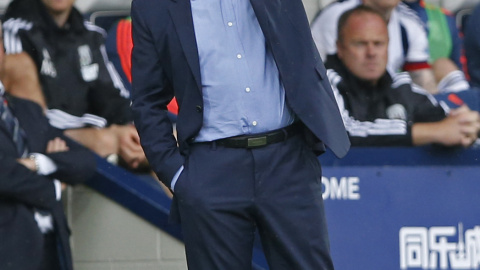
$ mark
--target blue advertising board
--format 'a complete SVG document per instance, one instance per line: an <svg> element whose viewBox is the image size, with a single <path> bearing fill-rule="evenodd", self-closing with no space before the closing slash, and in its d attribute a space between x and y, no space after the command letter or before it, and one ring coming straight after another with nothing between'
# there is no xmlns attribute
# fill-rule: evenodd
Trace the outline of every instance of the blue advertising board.
<svg viewBox="0 0 480 270"><path fill-rule="evenodd" d="M425 162L416 166L362 164L358 166L347 165L333 166L323 166L323 194L328 222L332 256L337 270L346 270L445 269L480 269L480 168L478 159L465 166L456 166L440 165L426 166Z"/></svg>

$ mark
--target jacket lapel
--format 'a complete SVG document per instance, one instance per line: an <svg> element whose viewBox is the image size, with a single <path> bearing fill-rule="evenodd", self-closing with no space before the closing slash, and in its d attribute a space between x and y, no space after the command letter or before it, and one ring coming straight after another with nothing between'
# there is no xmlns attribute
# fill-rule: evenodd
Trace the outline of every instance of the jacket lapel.
<svg viewBox="0 0 480 270"><path fill-rule="evenodd" d="M172 0L173 2L170 9L170 15L175 26L176 31L180 40L181 45L186 57L188 63L196 81L199 91L201 88L201 81L199 60L198 51L195 35L192 15L191 10L190 0Z"/></svg>

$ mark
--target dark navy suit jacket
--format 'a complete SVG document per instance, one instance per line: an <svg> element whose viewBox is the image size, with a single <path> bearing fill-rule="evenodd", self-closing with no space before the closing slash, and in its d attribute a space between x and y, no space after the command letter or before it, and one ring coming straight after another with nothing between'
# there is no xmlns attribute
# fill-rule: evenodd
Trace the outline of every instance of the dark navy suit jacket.
<svg viewBox="0 0 480 270"><path fill-rule="evenodd" d="M26 100L11 97L7 97L9 105L25 132L29 152L43 153L54 161L58 168L56 173L49 177L38 175L17 162L18 154L14 143L3 122L0 120L0 269L25 270L37 270L39 266L43 247L43 237L34 218L34 208L46 210L52 214L56 233L60 240L62 257L65 261L63 269L72 269L72 262L69 244L69 231L61 202L56 200L55 189L52 179L55 178L70 184L75 184L87 180L94 172L96 167L94 155L89 151L64 137L60 131L50 126L40 107L34 103ZM45 152L48 141L57 137L61 137L66 141L70 151L47 154Z"/></svg>
<svg viewBox="0 0 480 270"><path fill-rule="evenodd" d="M201 128L203 120L202 86L197 48L190 5L190 0L133 0L132 5L133 41L132 66L133 87L132 92L132 106L135 121L147 158L160 179L169 186L171 180L184 161L183 157L188 151L188 144ZM301 0L250 0L265 37L267 45L273 54L286 92L286 101L306 127L314 139L310 140L317 150L324 150L323 142L338 156L342 157L347 153L350 144L323 65L312 39L307 17ZM171 124L168 118L166 106L174 95L177 99L180 108L177 120L177 129L179 148L172 134Z"/></svg>

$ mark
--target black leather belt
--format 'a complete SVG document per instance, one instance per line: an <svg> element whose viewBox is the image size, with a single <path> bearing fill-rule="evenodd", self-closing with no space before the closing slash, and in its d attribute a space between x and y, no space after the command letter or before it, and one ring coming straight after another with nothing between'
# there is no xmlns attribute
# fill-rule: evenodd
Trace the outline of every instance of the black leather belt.
<svg viewBox="0 0 480 270"><path fill-rule="evenodd" d="M284 128L279 129L272 131L260 134L248 135L244 135L220 139L213 142L217 145L232 148L255 148L262 147L267 145L284 141L292 137L297 134L301 132L300 124L297 122Z"/></svg>

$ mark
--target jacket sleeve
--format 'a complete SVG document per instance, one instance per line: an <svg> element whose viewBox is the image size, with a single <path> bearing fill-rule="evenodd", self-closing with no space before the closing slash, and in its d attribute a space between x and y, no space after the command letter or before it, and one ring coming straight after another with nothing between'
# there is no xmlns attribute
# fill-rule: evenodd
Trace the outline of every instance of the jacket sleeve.
<svg viewBox="0 0 480 270"><path fill-rule="evenodd" d="M76 184L88 180L94 173L96 169L96 160L94 154L89 150L65 136L62 131L51 126L48 119L44 115L40 106L33 102L22 99L15 98L10 101L17 108L22 109L22 113L18 112L17 117L20 115L19 121L26 124L24 128L30 139L30 152L42 153L51 159L57 167L57 171L51 175L47 175L50 179L55 178L63 182L70 184ZM49 153L45 153L48 142L56 138L57 136L66 142L69 149L68 151Z"/></svg>
<svg viewBox="0 0 480 270"><path fill-rule="evenodd" d="M69 151L46 154L55 164L57 167L57 171L49 176L71 185L79 184L86 181L95 174L96 166L96 161L94 153L75 142L63 136L60 137L68 143Z"/></svg>
<svg viewBox="0 0 480 270"><path fill-rule="evenodd" d="M36 207L48 209L53 206L56 201L55 187L51 179L36 174L17 162L15 158L6 156L0 153L0 198L9 200L10 199Z"/></svg>
<svg viewBox="0 0 480 270"><path fill-rule="evenodd" d="M145 18L149 16L153 16L150 5L153 5L153 1L133 1L131 10L132 16L132 34L134 45L132 53L132 109L134 116L134 121L140 136L142 145L150 164L160 179L169 187L172 179L175 174L182 165L184 160L179 151L175 137L173 136L172 125L168 117L167 105L173 97L173 89L165 74L164 66L157 52L162 50L161 45L155 43L150 32L151 30ZM155 31L161 31L161 26L156 26Z"/></svg>
<svg viewBox="0 0 480 270"><path fill-rule="evenodd" d="M56 172L48 176L50 178L54 178L66 183L73 185L86 181L95 173L96 167L96 159L94 153L78 143L63 135L63 131L50 125L48 119L43 115L40 107L36 104L26 100L20 102L32 104L29 106L25 105L21 106L25 110L31 108L30 115L37 117L36 122L40 123L44 128L45 140L45 145L41 145L39 149L34 149L50 158L54 162L57 167ZM66 142L69 150L67 151L51 153L45 153L46 144L57 137L60 138Z"/></svg>

